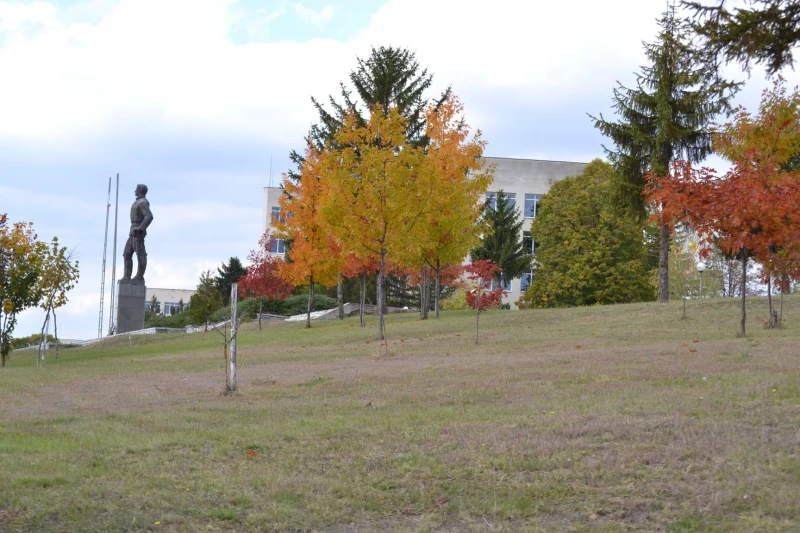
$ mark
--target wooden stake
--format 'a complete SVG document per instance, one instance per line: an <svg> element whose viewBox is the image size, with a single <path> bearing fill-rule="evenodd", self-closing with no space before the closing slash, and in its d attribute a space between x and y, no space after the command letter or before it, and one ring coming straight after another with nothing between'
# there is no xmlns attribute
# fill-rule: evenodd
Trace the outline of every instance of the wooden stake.
<svg viewBox="0 0 800 533"><path fill-rule="evenodd" d="M227 389L228 393L233 393L236 389L236 336L238 328L237 319L238 287L238 283L233 283L231 289L231 330L230 343L229 360L230 370L228 374L228 380Z"/></svg>

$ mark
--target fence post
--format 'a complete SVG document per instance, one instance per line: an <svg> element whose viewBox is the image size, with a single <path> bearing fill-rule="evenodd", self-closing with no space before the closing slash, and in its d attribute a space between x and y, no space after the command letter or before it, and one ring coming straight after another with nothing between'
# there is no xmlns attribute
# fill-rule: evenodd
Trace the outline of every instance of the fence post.
<svg viewBox="0 0 800 533"><path fill-rule="evenodd" d="M233 393L236 388L236 336L238 328L237 319L238 287L238 283L233 283L231 289L231 327L230 346L229 357L230 371L228 375L229 382L227 388L229 393Z"/></svg>

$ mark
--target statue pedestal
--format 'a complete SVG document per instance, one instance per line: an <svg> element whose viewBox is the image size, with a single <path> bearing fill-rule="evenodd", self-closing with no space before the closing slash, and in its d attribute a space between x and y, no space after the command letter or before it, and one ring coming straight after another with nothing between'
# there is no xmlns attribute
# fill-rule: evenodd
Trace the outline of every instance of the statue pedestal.
<svg viewBox="0 0 800 533"><path fill-rule="evenodd" d="M115 333L118 334L144 329L146 288L143 280L119 280L117 290L117 304L116 317L117 325Z"/></svg>

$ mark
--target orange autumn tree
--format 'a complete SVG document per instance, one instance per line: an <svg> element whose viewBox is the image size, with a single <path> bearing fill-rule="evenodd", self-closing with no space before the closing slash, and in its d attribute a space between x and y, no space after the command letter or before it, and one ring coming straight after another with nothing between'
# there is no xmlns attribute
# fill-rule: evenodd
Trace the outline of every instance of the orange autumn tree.
<svg viewBox="0 0 800 533"><path fill-rule="evenodd" d="M482 199L492 182L494 167L483 169L482 155L487 143L481 137L480 129L470 137L470 128L463 118L464 107L458 97L452 94L439 106L431 105L426 110L426 134L430 141L427 147L427 167L434 189L425 218L421 262L432 269L434 276L434 301L435 317L439 317L442 275L442 268L451 264L459 265L468 252L477 245L481 233L487 229L482 222ZM422 297L425 304L423 318L427 318L427 298Z"/></svg>
<svg viewBox="0 0 800 533"><path fill-rule="evenodd" d="M343 127L335 135L334 143L339 149L329 149L324 154L325 180L328 200L323 209L326 221L346 253L351 253L360 258L378 260L377 290L378 338L385 339L384 315L387 262L402 263L403 257L420 256L424 221L434 189L430 175L427 171L424 151L410 143L406 137L406 121L394 107L385 112L379 105L372 110L368 124L359 125L358 117L353 114L346 116Z"/></svg>
<svg viewBox="0 0 800 533"><path fill-rule="evenodd" d="M341 264L340 251L341 247L330 232L322 215L323 208L330 200L330 188L326 186L325 170L319 153L313 146L308 146L298 182L283 176L283 186L285 193L279 200L283 222L279 219L273 223L279 238L291 240L291 245L280 268L280 277L295 285L309 284L306 327L310 329L314 295L314 283L320 283L328 287L336 285Z"/></svg>
<svg viewBox="0 0 800 533"><path fill-rule="evenodd" d="M704 242L716 244L725 253L739 258L742 263L743 282L740 335L746 335L746 318L744 282L748 259L753 257L763 265L767 277L775 270L796 279L800 278L800 174L795 170L793 162L800 154L800 94L796 90L788 96L782 79L778 79L773 89L765 91L756 118L740 107L733 122L724 125L714 138L717 151L733 163L732 169L722 176L707 168L696 169L686 162L675 163L670 176L648 176L647 196L649 201L666 206L658 213L662 223L686 222L698 232Z"/></svg>

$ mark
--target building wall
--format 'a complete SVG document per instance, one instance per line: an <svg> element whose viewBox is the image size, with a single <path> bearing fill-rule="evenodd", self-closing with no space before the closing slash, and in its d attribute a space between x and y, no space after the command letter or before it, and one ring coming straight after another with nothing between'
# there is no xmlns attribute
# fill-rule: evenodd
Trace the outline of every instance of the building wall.
<svg viewBox="0 0 800 533"><path fill-rule="evenodd" d="M542 196L547 193L554 182L569 176L580 175L588 163L486 157L485 165L495 164L494 181L489 190L490 194L501 190L507 195L515 195L515 204L524 220L522 231L529 233L533 217L525 217L525 194ZM273 214L273 209L277 209L279 205L278 201L283 191L278 187L265 187L262 217L262 229L264 233L269 230ZM509 293L504 301L513 304L520 298L523 279L519 278L512 281ZM272 253L282 254L282 243L273 243Z"/></svg>
<svg viewBox="0 0 800 533"><path fill-rule="evenodd" d="M580 175L588 163L506 158L486 158L486 165L495 164L494 180L487 193L495 193L501 190L507 195L513 194L515 198L515 205L524 220L522 232L530 232L533 217L525 215L525 195L535 195L540 197L549 191L553 183L566 177ZM515 308L514 302L518 301L522 294L521 286L523 282L522 277L512 280L508 295L504 298L504 302L509 303Z"/></svg>
<svg viewBox="0 0 800 533"><path fill-rule="evenodd" d="M157 288L146 287L145 309L149 310L150 301L154 295L159 303L158 314L174 314L178 312L178 303L182 300L184 304L184 311L189 305L190 299L196 292L196 290ZM172 311L173 307L176 310Z"/></svg>

